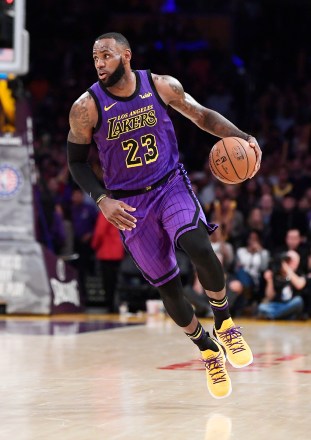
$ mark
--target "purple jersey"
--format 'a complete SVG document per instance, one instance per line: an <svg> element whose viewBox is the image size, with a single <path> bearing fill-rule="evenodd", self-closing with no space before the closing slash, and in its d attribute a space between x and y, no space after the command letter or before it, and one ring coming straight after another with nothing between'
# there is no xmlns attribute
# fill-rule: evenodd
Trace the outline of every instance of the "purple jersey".
<svg viewBox="0 0 311 440"><path fill-rule="evenodd" d="M178 245L178 240L181 235L198 227L199 221L203 221L210 235L218 226L214 224L207 223L200 204L192 190L190 182L181 163L177 170L173 173L165 184L147 193L121 199L126 203L137 208L134 214L137 220L137 226L131 231L125 231L121 232L126 249L131 255L147 281L154 286L161 286L177 276L179 272L175 252L175 245Z"/></svg>
<svg viewBox="0 0 311 440"><path fill-rule="evenodd" d="M95 100L98 111L98 123L95 129L93 136L98 148L106 188L112 190L133 190L146 187L158 181L172 170L177 169L179 156L177 142L172 122L167 113L167 107L158 94L154 84L149 70L138 70L134 72L136 76L136 91L129 97L120 97L112 95L108 90L103 87L100 81L92 85L88 91Z"/></svg>

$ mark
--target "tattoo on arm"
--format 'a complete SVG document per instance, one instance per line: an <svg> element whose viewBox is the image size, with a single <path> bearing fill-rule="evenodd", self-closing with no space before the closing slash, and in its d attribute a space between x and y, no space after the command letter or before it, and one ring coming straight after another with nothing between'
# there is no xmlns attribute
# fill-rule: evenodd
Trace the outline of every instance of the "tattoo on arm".
<svg viewBox="0 0 311 440"><path fill-rule="evenodd" d="M204 112L204 117L202 122L202 126L201 128L213 134L222 138L232 136L236 136L247 140L248 135L240 130L232 123L219 113L209 109Z"/></svg>
<svg viewBox="0 0 311 440"><path fill-rule="evenodd" d="M92 124L89 112L88 103L87 101L92 98L90 96L86 96L81 99L72 106L69 117L70 123L70 130L68 138L69 141L79 143L89 143L91 139L92 135Z"/></svg>
<svg viewBox="0 0 311 440"><path fill-rule="evenodd" d="M217 112L207 108L198 103L192 96L185 92L181 83L173 77L169 76L165 76L155 75L153 78L155 82L158 82L158 88L162 92L167 103L173 108L195 123L201 129L221 138L231 136L237 136L247 140L248 135L240 130L232 123L223 116Z"/></svg>
<svg viewBox="0 0 311 440"><path fill-rule="evenodd" d="M186 94L182 85L176 78L169 76L162 76L155 79L162 82L162 85L164 82L165 95L167 98L167 103L173 108L195 123L201 127L200 120L202 121L202 111L204 108L188 94ZM204 129L203 127L200 128Z"/></svg>
<svg viewBox="0 0 311 440"><path fill-rule="evenodd" d="M170 83L169 81L169 86L176 95L180 97L180 96L184 96L184 90L181 84L175 81L176 82L171 81Z"/></svg>

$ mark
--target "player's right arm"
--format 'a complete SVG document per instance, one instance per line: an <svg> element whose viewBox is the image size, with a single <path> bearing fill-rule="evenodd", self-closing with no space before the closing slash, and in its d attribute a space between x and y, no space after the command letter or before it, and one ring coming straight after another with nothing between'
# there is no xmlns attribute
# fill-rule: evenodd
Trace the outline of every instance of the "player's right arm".
<svg viewBox="0 0 311 440"><path fill-rule="evenodd" d="M88 157L91 146L93 130L97 123L98 115L96 106L94 101L90 94L86 91L72 106L69 116L70 132L69 130L67 145L69 169L76 183L87 193L92 197L108 221L121 230L131 230L135 225L136 219L125 211L135 211L135 209L121 201L111 199L107 196L108 192L103 185L98 179L88 163Z"/></svg>
<svg viewBox="0 0 311 440"><path fill-rule="evenodd" d="M86 192L96 201L100 196L106 192L104 187L98 180L88 163L88 158L92 140L92 134L93 128L96 124L97 120L97 110L93 99L87 91L72 105L69 116L70 131L69 131L67 143L68 151L68 166L73 178L80 187Z"/></svg>
<svg viewBox="0 0 311 440"><path fill-rule="evenodd" d="M93 129L96 125L98 117L95 103L93 99L89 93L85 92L84 94L79 97L77 101L75 101L71 108L69 116L70 130L68 135L68 139L70 142L74 142L81 145L86 144L90 144L92 140L92 133Z"/></svg>

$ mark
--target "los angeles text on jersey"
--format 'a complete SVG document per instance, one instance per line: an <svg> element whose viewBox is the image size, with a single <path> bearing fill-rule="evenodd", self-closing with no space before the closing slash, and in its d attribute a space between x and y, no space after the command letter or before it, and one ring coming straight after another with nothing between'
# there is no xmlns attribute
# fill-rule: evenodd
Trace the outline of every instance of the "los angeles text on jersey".
<svg viewBox="0 0 311 440"><path fill-rule="evenodd" d="M136 130L145 126L153 126L157 124L157 119L155 114L155 110L153 110L153 105L149 105L132 111L128 115L127 113L108 119L108 133L107 140L117 139L121 134Z"/></svg>

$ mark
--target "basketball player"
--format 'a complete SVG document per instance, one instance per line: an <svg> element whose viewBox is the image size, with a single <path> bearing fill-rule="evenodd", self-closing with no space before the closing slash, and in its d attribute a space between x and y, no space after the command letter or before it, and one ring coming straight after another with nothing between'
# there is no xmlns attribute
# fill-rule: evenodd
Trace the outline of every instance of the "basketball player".
<svg viewBox="0 0 311 440"><path fill-rule="evenodd" d="M238 136L248 141L251 148L255 149L257 160L253 175L259 170L261 151L255 139L242 131L216 112L202 106L186 93L178 80L170 76L161 76L146 70L133 71L131 67L131 50L127 39L119 33L107 33L96 38L93 48L93 57L98 79L73 105L70 112L70 129L68 137L68 162L73 178L96 202L106 219L121 231L124 245L149 283L158 288L168 313L175 322L199 348L206 367L208 390L214 398L226 398L231 392L231 382L226 370L224 350L230 363L237 368L249 365L253 359L252 352L230 317L225 289L225 282L223 269L210 244L209 236L217 226L207 223L201 208L193 192L186 172L182 164L178 162L178 147L172 123L166 111L169 105L188 118L200 128L219 137ZM196 268L200 281L208 296L215 318L214 339L204 330L194 313L192 306L185 299L174 249L175 245L183 249L190 257ZM92 140L96 142L103 172L104 184L100 183L87 163L88 154Z"/></svg>

